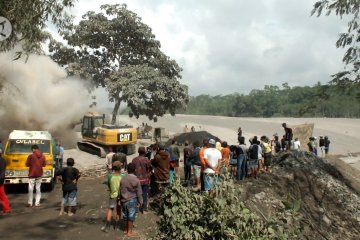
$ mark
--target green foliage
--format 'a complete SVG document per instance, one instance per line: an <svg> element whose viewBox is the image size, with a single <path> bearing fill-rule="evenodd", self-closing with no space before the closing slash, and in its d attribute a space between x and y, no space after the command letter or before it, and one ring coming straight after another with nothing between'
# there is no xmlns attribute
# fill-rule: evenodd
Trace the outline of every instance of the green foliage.
<svg viewBox="0 0 360 240"><path fill-rule="evenodd" d="M253 90L248 95L240 94L234 94L223 96L218 96L202 95L195 97L191 97L187 109L183 113L187 114L210 115L244 117L335 117L360 118L360 107L356 99L356 89L349 89L346 94L333 85L322 85L319 83L312 87L307 86L303 87L290 87L285 83L282 88L275 86L265 86L263 90Z"/></svg>
<svg viewBox="0 0 360 240"><path fill-rule="evenodd" d="M178 99L187 99L187 87L182 85L180 88L176 79L177 78L168 78L156 69L145 64L141 65L129 65L121 68L105 80L106 85L106 89L108 92L111 100L115 100L116 96L121 92L121 99L125 100L132 113L135 117L139 117L140 114L145 114L151 120L155 117L155 113L158 116L163 116L168 110L173 116L176 109L185 107L185 101L178 101Z"/></svg>
<svg viewBox="0 0 360 240"><path fill-rule="evenodd" d="M360 101L360 79L359 75L360 59L359 60L360 52L359 44L360 40L360 21L359 17L360 5L360 1L356 0L323 0L315 2L311 15L315 14L319 17L323 12L327 15L334 13L342 19L345 15L352 17L348 23L348 27L347 32L340 34L338 39L336 43L336 48L347 48L344 55L343 61L349 69L332 75L333 78L331 82L342 89L348 90L354 87L357 89L358 94L358 98Z"/></svg>
<svg viewBox="0 0 360 240"><path fill-rule="evenodd" d="M294 215L290 211L284 210L275 217L267 221L258 217L248 209L240 199L240 195L233 181L228 176L219 183L214 194L197 194L188 189L181 186L179 181L175 181L165 192L162 196L162 203L159 212L160 214L159 229L154 239L237 239L295 239L301 236L300 228L296 226L289 227L284 214Z"/></svg>
<svg viewBox="0 0 360 240"><path fill-rule="evenodd" d="M295 212L298 212L300 210L301 206L301 200L299 199L292 199L289 194L286 199L281 202L284 204L286 210L291 210Z"/></svg>
<svg viewBox="0 0 360 240"><path fill-rule="evenodd" d="M49 35L43 31L46 27L46 25L49 21L55 25L59 29L61 29L69 22L70 18L65 12L65 7L73 7L74 0L49 0L45 1L41 0L2 0L0 3L0 16L4 16L11 22L13 31L9 38L4 41L0 42L0 51L9 51L19 44L21 45L23 51L27 53L40 52L41 50L41 43L45 40L49 38ZM20 58L21 50L18 55Z"/></svg>
<svg viewBox="0 0 360 240"><path fill-rule="evenodd" d="M126 4L104 5L100 7L102 12L97 13L90 11L85 14L79 24L71 27L62 32L62 36L68 43L68 47L53 40L50 44L49 49L52 53L52 58L61 65L65 66L70 75L77 75L92 80L93 85L105 87L109 94L109 100L115 103L112 122L114 122L121 102L127 102L130 109L130 116L146 115L151 119L156 119L156 116L161 116L167 111L174 115L176 109L184 108L188 101L188 87L179 83L181 69L176 62L164 54L160 49L160 42L156 39L149 26L141 22L141 18L127 8Z"/></svg>

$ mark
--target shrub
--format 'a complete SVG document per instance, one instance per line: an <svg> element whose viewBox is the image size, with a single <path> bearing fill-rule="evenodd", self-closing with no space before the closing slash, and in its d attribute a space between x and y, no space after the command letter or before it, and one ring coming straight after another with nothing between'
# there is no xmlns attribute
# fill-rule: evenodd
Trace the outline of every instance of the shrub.
<svg viewBox="0 0 360 240"><path fill-rule="evenodd" d="M237 189L232 179L225 177L219 184L212 193L197 194L182 186L179 181L175 181L172 185L168 187L162 196L159 210L160 218L158 224L159 228L155 239L214 239L218 240L223 239L279 239L294 238L298 237L299 231L294 231L283 226L287 224L282 219L284 214L279 212L274 219L266 220L260 218L250 211L240 199L240 193ZM295 211L288 209L286 215L292 215L290 211L296 213L298 209Z"/></svg>

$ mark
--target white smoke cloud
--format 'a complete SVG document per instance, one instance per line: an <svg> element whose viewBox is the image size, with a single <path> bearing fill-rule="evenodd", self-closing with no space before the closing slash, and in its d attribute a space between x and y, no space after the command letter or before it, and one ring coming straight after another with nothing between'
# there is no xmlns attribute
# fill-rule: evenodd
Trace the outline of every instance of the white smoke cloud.
<svg viewBox="0 0 360 240"><path fill-rule="evenodd" d="M79 79L71 78L66 78L66 71L58 65L47 56L30 55L26 62L25 59L13 60L13 54L9 52L7 53L0 53L0 119L1 126L0 131L0 138L4 140L12 130L48 130L67 147L73 146L76 141L76 137L70 125L79 121L84 113L88 111L91 100L85 86Z"/></svg>

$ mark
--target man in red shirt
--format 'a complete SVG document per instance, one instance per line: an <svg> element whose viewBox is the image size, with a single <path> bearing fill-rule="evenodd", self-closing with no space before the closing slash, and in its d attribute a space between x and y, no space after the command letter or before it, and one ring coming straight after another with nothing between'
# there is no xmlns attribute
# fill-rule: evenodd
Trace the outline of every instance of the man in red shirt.
<svg viewBox="0 0 360 240"><path fill-rule="evenodd" d="M28 177L29 175L28 194L28 205L29 207L33 206L33 195L34 185L36 188L35 203L35 207L40 207L41 191L41 185L43 173L43 169L46 165L45 157L44 156L37 145L33 145L31 148L33 153L29 155L26 162L26 166L29 167L29 172Z"/></svg>
<svg viewBox="0 0 360 240"><path fill-rule="evenodd" d="M151 167L150 161L146 156L145 158L146 151L145 147L141 146L138 149L139 156L133 159L132 162L135 166L136 169L135 174L137 176L140 181L141 186L142 190L143 202L142 206L140 206L140 210L143 214L147 214L148 212L147 205L148 197L148 193L150 180L149 175L150 177Z"/></svg>
<svg viewBox="0 0 360 240"><path fill-rule="evenodd" d="M166 151L165 150L165 145L161 144L158 146L158 150L156 154L150 163L154 169L155 186L154 195L154 197L158 195L160 191L163 191L164 187L165 187L169 184L170 160L170 154Z"/></svg>

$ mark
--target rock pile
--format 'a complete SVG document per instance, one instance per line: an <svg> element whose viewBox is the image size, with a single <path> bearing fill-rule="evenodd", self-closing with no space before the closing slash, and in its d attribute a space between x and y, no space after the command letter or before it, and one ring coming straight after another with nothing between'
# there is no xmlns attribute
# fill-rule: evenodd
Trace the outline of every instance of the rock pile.
<svg viewBox="0 0 360 240"><path fill-rule="evenodd" d="M292 171L296 170L296 169L300 170L305 171L314 176L316 176L315 180L322 184L324 188L323 190L324 194L328 192L336 196L335 200L339 202L344 211L346 211L351 217L360 222L360 197L358 192L353 188L348 180L344 178L340 171L332 165L325 159L317 157L312 154L308 152L296 151L291 151L293 152L284 153L275 158L274 164L276 164L287 169L292 169Z"/></svg>
<svg viewBox="0 0 360 240"><path fill-rule="evenodd" d="M102 166L96 165L88 168L84 168L81 172L81 177L84 178L95 178L102 177L107 175L107 171L105 167L101 165Z"/></svg>
<svg viewBox="0 0 360 240"><path fill-rule="evenodd" d="M352 187L351 182L344 177L339 170L332 165L325 159L317 157L307 152L299 151L291 151L281 153L274 157L272 167L272 172L261 174L258 179L249 181L245 183L245 200L251 209L259 213L265 218L269 218L280 208L294 207L299 208L299 215L294 225L303 227L305 235L308 239L334 239L338 238L347 239L358 239L360 232L360 195L358 191Z"/></svg>
<svg viewBox="0 0 360 240"><path fill-rule="evenodd" d="M182 133L178 135L174 136L174 138L177 142L179 145L183 145L185 141L189 141L189 143L198 142L199 142L201 146L202 144L203 139L214 139L219 142L219 138L206 131L196 131L198 132L194 132ZM170 145L171 143L171 138L166 144L166 145Z"/></svg>

